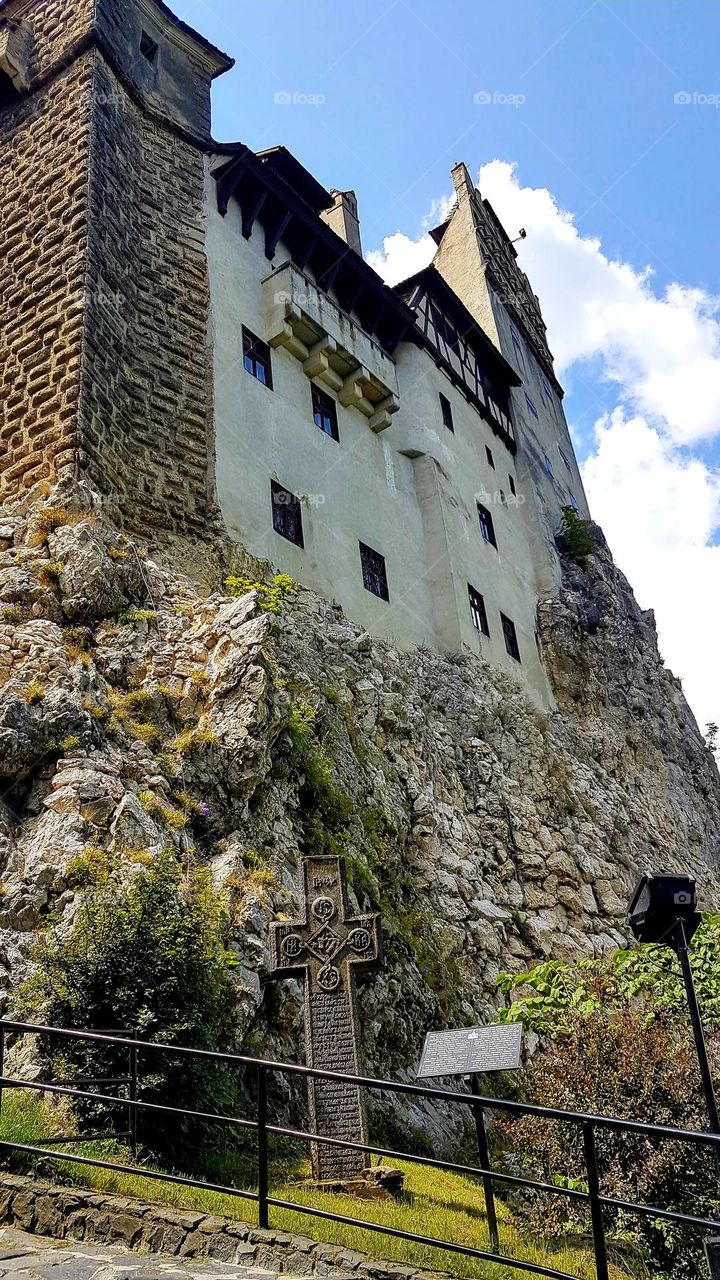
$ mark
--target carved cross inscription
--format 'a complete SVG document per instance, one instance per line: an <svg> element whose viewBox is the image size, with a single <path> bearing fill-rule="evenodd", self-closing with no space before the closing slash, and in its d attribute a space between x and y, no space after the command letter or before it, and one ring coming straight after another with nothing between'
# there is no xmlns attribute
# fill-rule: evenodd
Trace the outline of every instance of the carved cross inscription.
<svg viewBox="0 0 720 1280"><path fill-rule="evenodd" d="M357 1026L354 974L359 969L376 967L380 962L378 915L349 918L344 863L336 857L311 857L303 860L302 920L271 924L271 954L274 977L304 977L306 1052L308 1066L351 1074L358 1073ZM366 1126L360 1091L356 1086L332 1080L309 1080L311 1129L322 1135L359 1142L366 1142ZM313 1177L318 1181L344 1181L359 1177L369 1161L363 1153L324 1144L312 1144Z"/></svg>

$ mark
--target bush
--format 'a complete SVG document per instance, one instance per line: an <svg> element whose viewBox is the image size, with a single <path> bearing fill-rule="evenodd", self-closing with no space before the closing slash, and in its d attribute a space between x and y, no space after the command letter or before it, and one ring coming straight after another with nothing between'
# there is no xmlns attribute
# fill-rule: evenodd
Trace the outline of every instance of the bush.
<svg viewBox="0 0 720 1280"><path fill-rule="evenodd" d="M589 522L581 517L575 508L570 505L566 505L562 507L563 524L561 534L562 546L566 556L586 570L588 566L588 557L595 551L595 543L589 530Z"/></svg>
<svg viewBox="0 0 720 1280"><path fill-rule="evenodd" d="M532 1103L695 1130L707 1130L707 1114L676 961L671 954L657 947L643 947L631 952L621 951L608 960L586 961L574 968L555 961L514 979L501 975L503 989L525 988L500 1020L519 1020L541 1035L541 1047L530 1062L523 1083L523 1097ZM638 1135L598 1130L597 1139L603 1191L612 1197L714 1218L718 1212L717 1170L710 1149L644 1139ZM517 1120L505 1118L499 1125L509 1169L561 1186L586 1186L581 1128L531 1116ZM663 1220L606 1209L605 1220L609 1238L621 1252L629 1249L648 1264L653 1280L695 1278L702 1273L702 1236L696 1231ZM720 953L718 918L710 917L697 937L695 968L708 1025L718 1026ZM564 1233L587 1230L586 1210L562 1198L530 1193L520 1201L534 1229ZM720 1035L710 1032L710 1050L720 1066Z"/></svg>
<svg viewBox="0 0 720 1280"><path fill-rule="evenodd" d="M183 873L173 851L150 860L121 860L94 849L77 861L78 881L85 886L83 901L68 933L48 928L34 953L35 968L21 995L27 1012L50 1025L69 1028L126 1030L134 1037L172 1045L210 1050L230 1049L234 1044L234 990L228 973L233 959L227 948L229 921L225 899L214 890L208 873L202 868ZM139 1097L145 1101L220 1113L238 1112L238 1081L229 1069L197 1059L139 1052ZM208 1125L161 1112L140 1111L140 1140L150 1153L196 1171L204 1148L212 1147L214 1156L229 1130L215 1126L209 1140ZM72 1077L116 1075L128 1056L121 1051L45 1036L41 1049L53 1074ZM87 1127L97 1128L100 1117L97 1103L78 1107L79 1120ZM125 1127L123 1108L115 1107L110 1122Z"/></svg>

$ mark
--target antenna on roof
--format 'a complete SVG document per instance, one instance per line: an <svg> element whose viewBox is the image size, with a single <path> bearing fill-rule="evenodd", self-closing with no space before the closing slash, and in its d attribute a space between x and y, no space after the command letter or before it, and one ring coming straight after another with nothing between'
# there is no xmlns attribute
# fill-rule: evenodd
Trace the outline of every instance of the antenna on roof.
<svg viewBox="0 0 720 1280"><path fill-rule="evenodd" d="M511 244L515 244L521 240L524 240L527 236L527 232L525 228L521 228L518 236L516 239L511 241Z"/></svg>

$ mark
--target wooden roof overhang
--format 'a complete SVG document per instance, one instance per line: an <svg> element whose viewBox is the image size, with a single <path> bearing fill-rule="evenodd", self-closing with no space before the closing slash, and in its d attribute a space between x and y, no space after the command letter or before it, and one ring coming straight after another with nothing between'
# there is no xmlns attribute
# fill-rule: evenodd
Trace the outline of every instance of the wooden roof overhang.
<svg viewBox="0 0 720 1280"><path fill-rule="evenodd" d="M391 357L401 340L418 341L415 314L365 261L321 220L320 211L333 205L332 198L287 151L278 148L259 155L247 147L236 148L231 159L214 172L217 188L218 211L226 216L231 199L237 200L241 211L241 227L244 238L249 239L257 221L265 232L265 253L269 260L273 259L281 238L298 270L309 270L323 292L333 291L342 309L348 314L354 312L363 327Z"/></svg>

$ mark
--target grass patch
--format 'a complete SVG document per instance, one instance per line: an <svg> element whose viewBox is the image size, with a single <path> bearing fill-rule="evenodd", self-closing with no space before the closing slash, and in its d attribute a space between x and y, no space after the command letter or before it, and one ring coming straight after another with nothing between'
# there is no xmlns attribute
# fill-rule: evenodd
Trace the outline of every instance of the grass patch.
<svg viewBox="0 0 720 1280"><path fill-rule="evenodd" d="M482 1189L475 1180L409 1163L399 1164L406 1174L405 1191L402 1201L366 1201L315 1191L300 1182L309 1172L309 1166L300 1161L289 1176L287 1153L271 1176L271 1194L296 1204L341 1213L394 1228L417 1232L482 1249L489 1248ZM229 1195L104 1169L78 1166L62 1159L52 1161L16 1153L9 1158L12 1169L26 1173L33 1170L52 1180L90 1188L97 1192L135 1198L159 1205L191 1209L257 1224L256 1206ZM494 1263L490 1264L392 1238L362 1228L328 1222L300 1213L270 1208L271 1229L309 1235L316 1240L366 1252L380 1258L479 1280L516 1280L519 1271ZM590 1249L581 1242L534 1242L518 1231L506 1206L497 1202L502 1247L508 1254L590 1280L596 1275ZM6 1091L0 1116L0 1139L32 1144L51 1132L74 1133L67 1104L40 1103L38 1096ZM90 1157L126 1164L133 1163L128 1149L113 1141L85 1142L77 1151ZM246 1158L238 1163L237 1186L254 1189L254 1167ZM611 1265L610 1280L629 1280L628 1273Z"/></svg>

